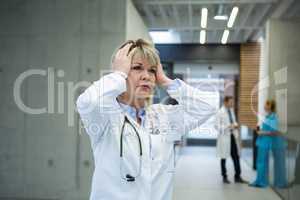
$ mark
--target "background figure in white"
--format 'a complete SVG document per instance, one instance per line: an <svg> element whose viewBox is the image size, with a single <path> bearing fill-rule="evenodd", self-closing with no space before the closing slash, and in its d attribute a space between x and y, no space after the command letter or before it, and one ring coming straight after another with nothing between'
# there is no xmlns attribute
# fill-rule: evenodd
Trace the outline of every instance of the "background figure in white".
<svg viewBox="0 0 300 200"><path fill-rule="evenodd" d="M234 181L237 183L247 183L241 177L240 155L241 149L241 142L238 122L237 124L233 106L233 96L225 96L224 100L224 104L219 111L216 117L216 128L218 132L217 143L217 155L221 160L221 171L223 178L223 182L228 185L230 182L228 179L227 174L226 163L226 159L231 156L234 166L235 172Z"/></svg>

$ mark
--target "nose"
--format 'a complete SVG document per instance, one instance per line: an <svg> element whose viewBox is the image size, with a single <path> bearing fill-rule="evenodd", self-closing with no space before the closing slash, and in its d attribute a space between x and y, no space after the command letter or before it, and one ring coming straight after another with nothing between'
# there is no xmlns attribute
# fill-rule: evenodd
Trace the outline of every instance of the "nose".
<svg viewBox="0 0 300 200"><path fill-rule="evenodd" d="M150 72L149 71L145 69L145 71L144 69L141 75L141 79L144 80L150 80Z"/></svg>

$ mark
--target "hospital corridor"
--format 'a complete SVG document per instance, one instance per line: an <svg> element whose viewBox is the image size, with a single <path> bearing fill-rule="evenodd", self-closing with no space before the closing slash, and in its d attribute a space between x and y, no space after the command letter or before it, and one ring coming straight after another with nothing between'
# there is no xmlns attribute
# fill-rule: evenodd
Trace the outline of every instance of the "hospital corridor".
<svg viewBox="0 0 300 200"><path fill-rule="evenodd" d="M300 99L300 0L0 0L0 200L300 200Z"/></svg>
<svg viewBox="0 0 300 200"><path fill-rule="evenodd" d="M222 200L229 200L242 197L245 200L259 199L262 200L280 200L280 197L269 188L265 190L263 189L251 188L246 185L239 185L235 184L227 185L223 185L218 166L219 166L219 162L215 157L215 149L210 147L187 147L182 149L180 159L178 160L175 178L174 193L174 200L180 200L185 199L196 200L200 198L202 199L211 200L217 199ZM242 160L241 163L243 170L243 174L244 178L250 181L255 179L255 173L247 163ZM232 181L233 179L233 166L230 160L228 163L228 168L231 172L229 176Z"/></svg>

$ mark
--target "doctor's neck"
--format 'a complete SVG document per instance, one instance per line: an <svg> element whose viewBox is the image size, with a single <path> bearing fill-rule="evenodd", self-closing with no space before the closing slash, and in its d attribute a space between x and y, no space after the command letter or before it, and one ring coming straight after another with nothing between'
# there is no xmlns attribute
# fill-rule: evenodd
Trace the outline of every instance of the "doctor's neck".
<svg viewBox="0 0 300 200"><path fill-rule="evenodd" d="M118 96L117 99L119 102L130 106L136 108L134 109L138 110L145 107L147 104L147 99L145 98L131 98L125 93L123 94Z"/></svg>

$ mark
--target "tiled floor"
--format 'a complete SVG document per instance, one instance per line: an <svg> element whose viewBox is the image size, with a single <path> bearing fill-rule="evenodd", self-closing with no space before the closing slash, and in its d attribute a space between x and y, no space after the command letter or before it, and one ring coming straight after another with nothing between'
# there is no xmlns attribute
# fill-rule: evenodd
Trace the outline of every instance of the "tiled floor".
<svg viewBox="0 0 300 200"><path fill-rule="evenodd" d="M215 148L197 147L184 147L182 150L179 160L178 159L175 179L175 183L173 199L176 200L248 200L281 200L270 188L264 189L260 189L252 188L246 185L237 184L223 185L220 173L220 165L218 160L215 155ZM253 181L255 177L255 173L245 162L241 160L243 178L249 181ZM231 159L228 159L227 166L229 177L231 181L234 173L233 167Z"/></svg>

